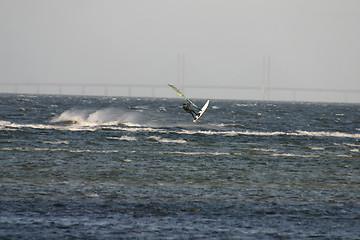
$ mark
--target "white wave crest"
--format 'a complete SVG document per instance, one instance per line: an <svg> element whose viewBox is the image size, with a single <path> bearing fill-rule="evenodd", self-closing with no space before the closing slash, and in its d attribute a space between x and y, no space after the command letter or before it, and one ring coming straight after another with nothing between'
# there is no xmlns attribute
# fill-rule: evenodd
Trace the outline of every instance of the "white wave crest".
<svg viewBox="0 0 360 240"><path fill-rule="evenodd" d="M341 133L339 132L323 132L325 131L318 132L300 131L296 131L296 133L290 133L291 135L304 136L324 137L332 137L349 138L360 138L360 134Z"/></svg>
<svg viewBox="0 0 360 240"><path fill-rule="evenodd" d="M55 148L35 148L23 147L25 148L18 147L8 148L10 147L6 147L4 148L0 148L1 151L10 151L29 152L59 152L78 153L96 153L103 154L118 153L121 151L117 150L101 150L81 149L75 149Z"/></svg>
<svg viewBox="0 0 360 240"><path fill-rule="evenodd" d="M355 147L360 148L360 145L356 144L345 143L344 145L347 146L351 147Z"/></svg>
<svg viewBox="0 0 360 240"><path fill-rule="evenodd" d="M287 132L275 131L271 132L251 131L248 130L244 131L214 131L210 130L208 131L200 130L196 131L192 130L181 130L181 133L191 135L196 134L213 135L234 136L248 135L253 136L282 136L280 135L289 136L304 136L323 137L327 137L348 138L360 138L360 134L345 133L335 132L315 132L303 131Z"/></svg>
<svg viewBox="0 0 360 240"><path fill-rule="evenodd" d="M171 133L189 135L193 135L198 134L211 136L214 135L220 135L228 137L236 137L244 135L253 136L300 136L319 137L342 138L360 138L360 133L354 133L329 132L321 131L304 131L298 130L293 132L271 131L252 131L248 130L242 131L227 131L205 130L190 130L188 129L174 130L140 125L135 123L126 123L131 119L135 119L136 116L131 114L125 114L125 115L111 109L104 109L89 113L88 111L82 112L77 112L73 110L68 110L59 116L52 119L51 122L56 123L65 123L65 125L39 124L19 124L6 121L0 121L0 130L14 131L14 129L21 128L48 129L71 131L95 131L100 128L118 131L135 132L164 133ZM159 141L168 142L186 143L186 140L182 139L178 140L164 139Z"/></svg>
<svg viewBox="0 0 360 240"><path fill-rule="evenodd" d="M176 151L172 152L163 152L164 154L177 155L211 155L215 156L230 155L241 155L241 153L237 153L221 152L185 152Z"/></svg>
<svg viewBox="0 0 360 240"><path fill-rule="evenodd" d="M254 151L267 152L275 152L279 150L275 149L271 149L257 148L252 148L254 149L250 149Z"/></svg>
<svg viewBox="0 0 360 240"><path fill-rule="evenodd" d="M43 141L42 143L54 145L67 145L70 143L67 141L55 141L57 142L53 141Z"/></svg>
<svg viewBox="0 0 360 240"><path fill-rule="evenodd" d="M93 127L90 128L89 126L85 128L81 126L78 125L74 126L75 125L67 126L54 125L40 124L21 124L3 121L4 122L0 122L0 130L13 131L17 131L17 129L27 128L38 129L54 130L69 131L94 131L98 129Z"/></svg>
<svg viewBox="0 0 360 240"><path fill-rule="evenodd" d="M322 151L326 149L322 147L315 147L309 146L308 148L315 151Z"/></svg>
<svg viewBox="0 0 360 240"><path fill-rule="evenodd" d="M163 138L155 136L151 136L149 137L148 138L148 139L156 141L162 143L186 143L186 140L182 139L171 139Z"/></svg>
<svg viewBox="0 0 360 240"><path fill-rule="evenodd" d="M271 156L278 157L289 157L304 158L318 158L322 156L318 155L302 155L298 154L286 153L274 153L276 154L271 154Z"/></svg>
<svg viewBox="0 0 360 240"><path fill-rule="evenodd" d="M106 139L110 140L114 140L129 141L137 141L137 138L136 137L126 136L123 136L119 137L106 137Z"/></svg>

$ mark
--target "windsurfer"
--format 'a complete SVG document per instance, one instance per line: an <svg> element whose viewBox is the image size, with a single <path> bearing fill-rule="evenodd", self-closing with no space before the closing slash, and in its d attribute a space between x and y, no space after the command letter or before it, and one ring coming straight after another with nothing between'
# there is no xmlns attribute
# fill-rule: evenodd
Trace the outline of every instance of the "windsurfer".
<svg viewBox="0 0 360 240"><path fill-rule="evenodd" d="M190 104L188 103L189 104L184 103L183 106L183 108L186 112L191 114L194 119L196 119L197 114L194 110L190 109Z"/></svg>

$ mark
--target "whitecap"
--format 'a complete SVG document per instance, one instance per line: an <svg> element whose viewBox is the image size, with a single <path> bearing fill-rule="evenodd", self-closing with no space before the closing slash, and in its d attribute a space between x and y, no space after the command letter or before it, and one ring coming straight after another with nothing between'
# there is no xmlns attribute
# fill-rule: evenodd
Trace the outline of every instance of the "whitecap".
<svg viewBox="0 0 360 240"><path fill-rule="evenodd" d="M106 139L110 140L114 140L129 141L137 141L137 138L136 137L128 136L123 136L119 137L106 137Z"/></svg>
<svg viewBox="0 0 360 240"><path fill-rule="evenodd" d="M236 155L236 153L220 152L185 152L176 151L172 152L163 152L163 154L168 154L185 155L212 155L216 156L227 155ZM238 155L241 155L241 153L238 153Z"/></svg>
<svg viewBox="0 0 360 240"><path fill-rule="evenodd" d="M151 137L147 137L147 139L152 140L154 140L161 143L186 143L187 141L183 139L171 139L163 138L155 136L149 136Z"/></svg>
<svg viewBox="0 0 360 240"><path fill-rule="evenodd" d="M311 147L310 145L309 149L316 151L322 151L326 149L322 147Z"/></svg>
<svg viewBox="0 0 360 240"><path fill-rule="evenodd" d="M65 140L66 141L43 141L42 143L55 145L59 145L63 144L64 145L68 145L69 143L69 142Z"/></svg>
<svg viewBox="0 0 360 240"><path fill-rule="evenodd" d="M60 152L79 153L95 153L104 154L117 153L121 151L117 150L101 150L81 149L75 149L55 148L31 148L23 147L25 148L17 147L12 148L6 147L4 148L0 148L1 151L10 151L29 152L36 152L34 151L43 152Z"/></svg>
<svg viewBox="0 0 360 240"><path fill-rule="evenodd" d="M128 136L121 136L119 140L126 141L137 141L137 138L136 137Z"/></svg>
<svg viewBox="0 0 360 240"><path fill-rule="evenodd" d="M94 198L100 197L99 196L99 195L95 193L87 193L89 194L84 194L85 197Z"/></svg>
<svg viewBox="0 0 360 240"><path fill-rule="evenodd" d="M128 122L125 122L117 124L120 126L133 127L141 127L141 125L139 124Z"/></svg>
<svg viewBox="0 0 360 240"><path fill-rule="evenodd" d="M347 155L343 155L342 154L338 155L334 155L334 157L346 158L350 158L352 156Z"/></svg>
<svg viewBox="0 0 360 240"><path fill-rule="evenodd" d="M322 156L318 155L303 155L299 154L285 153L274 153L276 154L271 154L271 156L278 157L289 157L304 158L318 158Z"/></svg>
<svg viewBox="0 0 360 240"><path fill-rule="evenodd" d="M344 143L345 146L353 147L357 147L360 148L360 145L347 143Z"/></svg>
<svg viewBox="0 0 360 240"><path fill-rule="evenodd" d="M325 137L330 137L347 138L360 138L360 134L343 133L339 132L323 132L325 131L318 132L300 131L296 131L297 132L292 134L294 135L305 136Z"/></svg>
<svg viewBox="0 0 360 240"><path fill-rule="evenodd" d="M275 149L271 149L257 148L254 148L249 150L252 150L264 152L275 152L279 150Z"/></svg>

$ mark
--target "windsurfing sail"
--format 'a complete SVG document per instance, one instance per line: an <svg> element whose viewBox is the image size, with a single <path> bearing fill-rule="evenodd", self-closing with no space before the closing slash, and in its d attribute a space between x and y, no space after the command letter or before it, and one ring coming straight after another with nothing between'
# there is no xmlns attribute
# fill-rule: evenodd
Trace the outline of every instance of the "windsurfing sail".
<svg viewBox="0 0 360 240"><path fill-rule="evenodd" d="M182 97L189 103L198 109L202 109L200 108L194 104L191 100L184 96L185 95L181 93L179 89L178 89L174 86L170 84L167 85L170 87L177 93Z"/></svg>

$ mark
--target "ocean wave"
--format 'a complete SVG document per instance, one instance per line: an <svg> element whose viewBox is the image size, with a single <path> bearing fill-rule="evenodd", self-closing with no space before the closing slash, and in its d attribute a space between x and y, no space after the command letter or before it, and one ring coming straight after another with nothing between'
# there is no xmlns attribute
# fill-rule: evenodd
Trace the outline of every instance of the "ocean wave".
<svg viewBox="0 0 360 240"><path fill-rule="evenodd" d="M160 152L156 151L157 154L177 155L200 156L245 156L249 154L253 155L255 150L260 155L265 155L273 157L301 158L352 158L354 155L338 154L333 155L331 154L300 154L288 152L286 153L276 153L277 150L255 149L244 149L240 152L220 152L216 151L212 152L206 151L162 151ZM56 148L48 148L14 147L5 147L0 149L0 151L19 152L55 152L78 153L103 154L123 153L125 152L115 149L104 150L90 149L78 149ZM177 143L176 140L158 139L154 138L156 141L163 142ZM133 160L127 159L122 160L125 162L130 162ZM127 151L130 154L138 152L136 151ZM155 152L151 151L146 151L146 153L155 153ZM140 151L143 153L145 151Z"/></svg>
<svg viewBox="0 0 360 240"><path fill-rule="evenodd" d="M172 152L163 152L163 154L178 155L212 155L216 156L227 155L241 155L241 153L237 153L223 152L185 152L176 151Z"/></svg>
<svg viewBox="0 0 360 240"><path fill-rule="evenodd" d="M326 149L323 147L315 147L309 146L308 148L315 151L323 151Z"/></svg>
<svg viewBox="0 0 360 240"><path fill-rule="evenodd" d="M251 136L299 136L318 137L341 138L360 138L360 133L355 133L329 132L323 131L306 131L298 130L293 132L273 131L253 131L249 130L241 131L236 131L232 130L228 131L224 131L191 129L178 129L144 126L134 123L120 123L111 121L102 123L89 122L81 124L67 125L41 124L19 124L6 121L0 121L0 130L12 130L20 128L48 129L70 131L95 131L101 129L113 130L117 131L136 132L161 133L167 134L169 133L190 135L194 135L198 134L211 136L214 135L220 135L230 137L235 137L244 135Z"/></svg>
<svg viewBox="0 0 360 240"><path fill-rule="evenodd" d="M79 124L71 124L61 125L65 122L61 121L55 123L61 123L59 124L23 124L15 123L7 121L0 121L0 130L13 131L17 131L15 130L24 128L41 129L49 130L72 131L95 131L101 129L113 130L133 132L150 132L167 133L167 130L163 129L142 126L138 124L130 123L120 123L122 124L107 122L109 123L100 124L92 123L94 124L89 123Z"/></svg>
<svg viewBox="0 0 360 240"><path fill-rule="evenodd" d="M358 144L356 144L344 143L345 146L354 147L360 148L360 145Z"/></svg>
<svg viewBox="0 0 360 240"><path fill-rule="evenodd" d="M264 151L264 149L248 149L241 152L182 152L178 151L168 152L162 152L162 154L177 155L189 155L194 156L198 155L211 156L225 156L229 155L236 156L243 156L254 150L261 152L269 152L268 154L266 153L258 153L262 155L267 155L273 157L281 157L302 158L325 158L323 157L331 158L329 157L338 158L350 158L353 156L349 155L330 155L308 154L304 154L284 153L275 153L273 152L277 150Z"/></svg>
<svg viewBox="0 0 360 240"><path fill-rule="evenodd" d="M340 154L334 155L330 154L326 155L322 154L321 155L317 154L302 154L284 153L273 153L275 154L271 154L271 156L276 157L284 157L301 158L325 158L323 157L330 158L349 158L354 157L351 155Z"/></svg>
<svg viewBox="0 0 360 240"><path fill-rule="evenodd" d="M163 138L155 136L149 136L151 137L147 137L147 139L156 141L160 143L186 143L187 141L183 139L173 139Z"/></svg>
<svg viewBox="0 0 360 240"><path fill-rule="evenodd" d="M106 137L106 139L110 140L114 140L129 141L137 141L137 138L136 137L128 136L123 136L119 137Z"/></svg>
<svg viewBox="0 0 360 240"><path fill-rule="evenodd" d="M60 125L42 124L22 124L14 123L6 121L0 121L0 130L12 131L16 131L18 129L26 128L51 130L70 131L94 131L98 129L98 128L91 127L87 126L87 127L71 125L65 126Z"/></svg>
<svg viewBox="0 0 360 240"><path fill-rule="evenodd" d="M339 132L327 132L323 131L317 132L301 131L297 131L294 133L289 133L289 135L298 136L305 136L322 137L330 137L347 138L360 138L360 134L343 133Z"/></svg>
<svg viewBox="0 0 360 240"><path fill-rule="evenodd" d="M23 128L43 129L60 129L57 127L52 125L42 124L20 124L7 121L0 121L0 129L3 130L13 130Z"/></svg>
<svg viewBox="0 0 360 240"><path fill-rule="evenodd" d="M189 134L191 135L196 134L213 135L234 136L248 135L257 136L282 136L280 135L289 136L302 136L323 137L327 137L348 138L360 138L360 134L343 133L337 132L316 132L302 131L288 132L276 131L270 132L252 131L248 130L244 131L227 131L197 130L198 131L190 130L184 130L186 129L180 131L184 134Z"/></svg>
<svg viewBox="0 0 360 240"><path fill-rule="evenodd" d="M276 157L286 157L303 158L319 158L322 156L320 155L312 155L310 154L306 155L300 154L284 153L273 153L275 154L271 154L271 156Z"/></svg>
<svg viewBox="0 0 360 240"><path fill-rule="evenodd" d="M268 149L258 148L254 148L249 150L264 152L275 152L279 150L275 149Z"/></svg>
<svg viewBox="0 0 360 240"><path fill-rule="evenodd" d="M8 147L4 147L6 148L0 148L1 151L9 151L28 152L60 152L79 153L96 153L105 154L112 153L116 153L121 152L118 150L101 150L81 149L73 149L57 148L51 149L53 148L38 148L18 147L12 147L14 148Z"/></svg>
<svg viewBox="0 0 360 240"><path fill-rule="evenodd" d="M67 145L70 143L67 141L43 141L42 143L46 144L57 145Z"/></svg>

